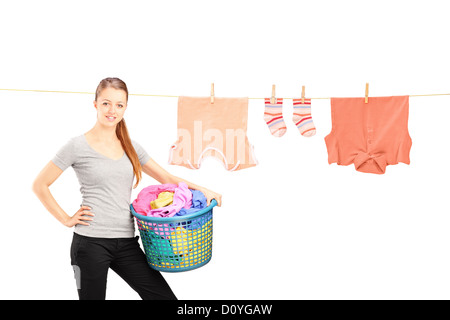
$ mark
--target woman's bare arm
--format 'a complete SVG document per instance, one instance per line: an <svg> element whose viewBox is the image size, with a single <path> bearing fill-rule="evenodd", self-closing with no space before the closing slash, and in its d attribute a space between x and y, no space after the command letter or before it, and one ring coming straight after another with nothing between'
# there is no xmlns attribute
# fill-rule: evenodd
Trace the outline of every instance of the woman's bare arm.
<svg viewBox="0 0 450 320"><path fill-rule="evenodd" d="M42 169L42 170L35 179L32 186L33 191L47 210L60 222L67 227L71 227L77 224L89 225L85 220L92 220L92 218L84 217L83 215L95 216L92 212L89 212L90 208L86 206L82 206L71 218L59 205L54 198L49 189L50 185L61 175L63 171L51 161Z"/></svg>
<svg viewBox="0 0 450 320"><path fill-rule="evenodd" d="M207 199L207 205L209 205L212 199L216 199L218 206L221 206L222 198L221 194L216 193L206 188L197 185L193 183L183 179L175 176L171 174L159 165L151 158L143 167L143 172L152 177L159 182L163 184L168 184L166 183L174 184L178 184L179 182L183 182L187 184L188 188L201 191Z"/></svg>

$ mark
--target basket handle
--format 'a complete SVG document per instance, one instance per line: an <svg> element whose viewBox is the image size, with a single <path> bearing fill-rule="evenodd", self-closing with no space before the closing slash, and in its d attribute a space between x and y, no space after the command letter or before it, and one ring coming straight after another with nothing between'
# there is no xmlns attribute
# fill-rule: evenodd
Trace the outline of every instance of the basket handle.
<svg viewBox="0 0 450 320"><path fill-rule="evenodd" d="M218 204L216 200L216 199L213 198L210 203L209 207L213 207L217 205Z"/></svg>

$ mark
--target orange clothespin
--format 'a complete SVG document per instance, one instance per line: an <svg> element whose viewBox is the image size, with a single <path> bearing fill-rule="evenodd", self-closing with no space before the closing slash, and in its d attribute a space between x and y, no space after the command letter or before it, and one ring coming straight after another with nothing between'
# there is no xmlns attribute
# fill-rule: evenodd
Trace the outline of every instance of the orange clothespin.
<svg viewBox="0 0 450 320"><path fill-rule="evenodd" d="M211 104L214 104L214 83L211 83Z"/></svg>
<svg viewBox="0 0 450 320"><path fill-rule="evenodd" d="M368 103L369 87L369 83L366 83L365 94L365 101L366 105Z"/></svg>
<svg viewBox="0 0 450 320"><path fill-rule="evenodd" d="M272 93L271 100L271 104L275 104L275 85L272 85Z"/></svg>
<svg viewBox="0 0 450 320"><path fill-rule="evenodd" d="M305 102L305 86L302 86L302 92L301 99L303 105Z"/></svg>

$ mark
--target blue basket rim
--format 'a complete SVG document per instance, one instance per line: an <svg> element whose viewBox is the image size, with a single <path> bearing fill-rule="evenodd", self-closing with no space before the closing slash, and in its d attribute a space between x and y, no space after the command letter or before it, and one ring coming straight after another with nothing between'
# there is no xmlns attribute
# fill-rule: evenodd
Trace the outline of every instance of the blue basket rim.
<svg viewBox="0 0 450 320"><path fill-rule="evenodd" d="M212 199L209 206L206 207L194 213L186 215L181 216L165 217L159 217L145 216L140 214L135 211L131 203L130 205L130 209L133 215L140 220L147 221L147 222L164 223L181 221L190 220L203 214L210 211L214 207L217 205L217 201L214 199Z"/></svg>

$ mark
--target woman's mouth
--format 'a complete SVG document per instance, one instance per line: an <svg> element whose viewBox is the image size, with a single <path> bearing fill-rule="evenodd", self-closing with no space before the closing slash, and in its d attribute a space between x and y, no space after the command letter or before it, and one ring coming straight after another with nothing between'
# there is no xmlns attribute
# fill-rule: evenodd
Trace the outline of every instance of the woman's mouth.
<svg viewBox="0 0 450 320"><path fill-rule="evenodd" d="M115 121L116 117L108 116L106 116L107 120L111 122Z"/></svg>

